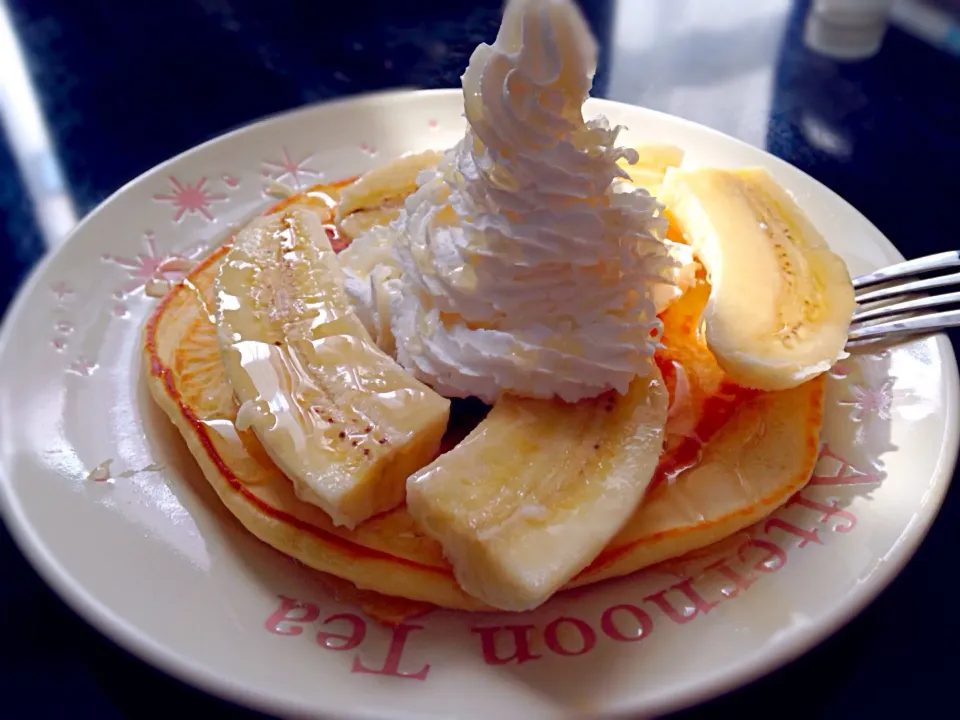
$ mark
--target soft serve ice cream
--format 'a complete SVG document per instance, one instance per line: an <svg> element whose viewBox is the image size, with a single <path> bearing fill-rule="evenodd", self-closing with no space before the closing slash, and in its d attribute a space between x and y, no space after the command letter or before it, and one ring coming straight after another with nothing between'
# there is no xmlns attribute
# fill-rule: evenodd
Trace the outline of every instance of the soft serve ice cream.
<svg viewBox="0 0 960 720"><path fill-rule="evenodd" d="M597 47L580 12L570 0L514 0L509 3L495 44L478 46L462 79L468 128L462 141L445 153L436 171L425 171L397 220L360 238L342 255L349 290L369 326L382 329L388 313L398 361L410 372L447 396L474 396L491 403L503 393L575 401L612 389L625 392L632 379L649 373L660 330L653 298L656 288L670 284L674 265L661 239L667 227L659 203L646 192L627 185L617 160L636 161L632 151L614 145L620 129L599 118L585 123L582 113L596 67Z"/></svg>

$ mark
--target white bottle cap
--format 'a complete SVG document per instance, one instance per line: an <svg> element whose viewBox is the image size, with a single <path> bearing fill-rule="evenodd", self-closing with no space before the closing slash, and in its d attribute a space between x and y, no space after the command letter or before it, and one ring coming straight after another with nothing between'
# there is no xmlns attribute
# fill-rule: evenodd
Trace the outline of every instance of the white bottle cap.
<svg viewBox="0 0 960 720"><path fill-rule="evenodd" d="M868 58L877 53L882 44L888 23L888 18L892 0L815 0L806 18L804 37L805 44L812 50L837 59L851 60Z"/></svg>

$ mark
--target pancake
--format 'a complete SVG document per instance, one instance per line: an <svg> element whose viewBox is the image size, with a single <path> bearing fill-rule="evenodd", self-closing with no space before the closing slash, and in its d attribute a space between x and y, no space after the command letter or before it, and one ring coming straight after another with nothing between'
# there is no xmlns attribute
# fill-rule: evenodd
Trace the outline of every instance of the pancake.
<svg viewBox="0 0 960 720"><path fill-rule="evenodd" d="M143 359L152 396L175 425L221 501L249 532L273 547L312 568L344 579L362 590L416 602L469 611L494 610L460 589L438 543L426 536L403 506L373 517L352 530L336 526L321 509L298 499L288 478L273 464L251 430L238 431L235 425L237 409L221 362L212 310L214 278L229 246L216 248L161 300L143 330ZM767 516L808 482L818 455L825 380L822 376L791 390L769 393L748 392L728 382L699 334L699 318L710 292L702 279L664 312L663 346L657 358L671 393L671 410L658 474L640 508L601 554L566 587L578 587L630 573L714 543ZM270 210L295 202L328 209L331 224L339 185L317 187ZM404 615L393 603L390 617ZM374 605L366 595L365 609Z"/></svg>

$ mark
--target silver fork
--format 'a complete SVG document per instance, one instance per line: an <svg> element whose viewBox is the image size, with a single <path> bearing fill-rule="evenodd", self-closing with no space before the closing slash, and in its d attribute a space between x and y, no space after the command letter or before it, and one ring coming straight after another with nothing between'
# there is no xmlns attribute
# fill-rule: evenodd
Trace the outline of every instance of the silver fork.
<svg viewBox="0 0 960 720"><path fill-rule="evenodd" d="M960 271L916 280L919 276L960 267L960 251L954 250L903 262L858 277L853 280L856 295L857 307L848 334L848 348L904 335L924 335L960 325L960 309L934 312L933 309L946 305L960 305L960 291L946 292L940 289L960 288ZM935 290L941 290L933 294L927 294Z"/></svg>

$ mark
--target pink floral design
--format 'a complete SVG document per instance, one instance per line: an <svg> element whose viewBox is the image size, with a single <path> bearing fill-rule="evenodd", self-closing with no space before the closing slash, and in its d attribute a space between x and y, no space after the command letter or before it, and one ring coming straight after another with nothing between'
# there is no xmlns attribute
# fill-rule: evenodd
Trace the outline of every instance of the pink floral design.
<svg viewBox="0 0 960 720"><path fill-rule="evenodd" d="M225 173L221 177L224 183L230 188L234 188L238 187L240 183L239 179L235 177Z"/></svg>
<svg viewBox="0 0 960 720"><path fill-rule="evenodd" d="M59 304L64 304L76 294L73 288L63 281L61 281L51 286L51 290L55 298Z"/></svg>
<svg viewBox="0 0 960 720"><path fill-rule="evenodd" d="M71 363L67 370L69 372L85 377L92 375L98 366L95 361L80 355L75 361Z"/></svg>
<svg viewBox="0 0 960 720"><path fill-rule="evenodd" d="M839 400L840 405L850 408L849 418L853 429L851 440L861 463L868 465L875 469L880 469L880 455L896 448L891 444L890 425L895 398L898 394L896 378L890 374L890 360L889 351L873 355L861 355L851 365L849 374L843 379L846 389L845 396Z"/></svg>
<svg viewBox="0 0 960 720"><path fill-rule="evenodd" d="M360 147L361 151L371 156L375 156L378 152L376 148L366 143L362 143Z"/></svg>
<svg viewBox="0 0 960 720"><path fill-rule="evenodd" d="M187 256L177 253L162 255L157 252L155 238L150 232L143 236L147 251L132 258L110 255L104 255L102 260L119 265L126 270L129 276L129 281L118 291L113 296L119 300L143 287L152 280L164 281L177 280L193 266L193 261Z"/></svg>
<svg viewBox="0 0 960 720"><path fill-rule="evenodd" d="M861 422L873 415L877 415L880 420L890 420L892 416L890 411L893 399L893 391L894 381L893 377L886 377L878 387L872 387L853 383L849 388L855 399L842 404L853 406L851 416L854 421Z"/></svg>
<svg viewBox="0 0 960 720"><path fill-rule="evenodd" d="M172 194L163 195L159 194L153 196L156 201L170 203L177 209L173 218L174 222L178 222L187 214L200 214L208 220L213 220L213 215L210 211L210 207L213 202L220 202L228 199L225 195L211 193L205 186L208 178L202 177L196 184L182 183L176 178L170 175L169 180L173 188Z"/></svg>
<svg viewBox="0 0 960 720"><path fill-rule="evenodd" d="M282 149L282 159L278 161L268 160L263 160L264 169L262 173L264 177L270 178L278 182L288 177L292 179L293 184L297 188L302 187L300 175L311 175L318 178L321 173L306 166L313 155L309 155L299 160L295 160L290 154L285 145Z"/></svg>
<svg viewBox="0 0 960 720"><path fill-rule="evenodd" d="M67 347L67 336L71 334L75 329L72 323L66 320L58 320L53 327L56 334L52 340L51 343L55 350L62 353Z"/></svg>

